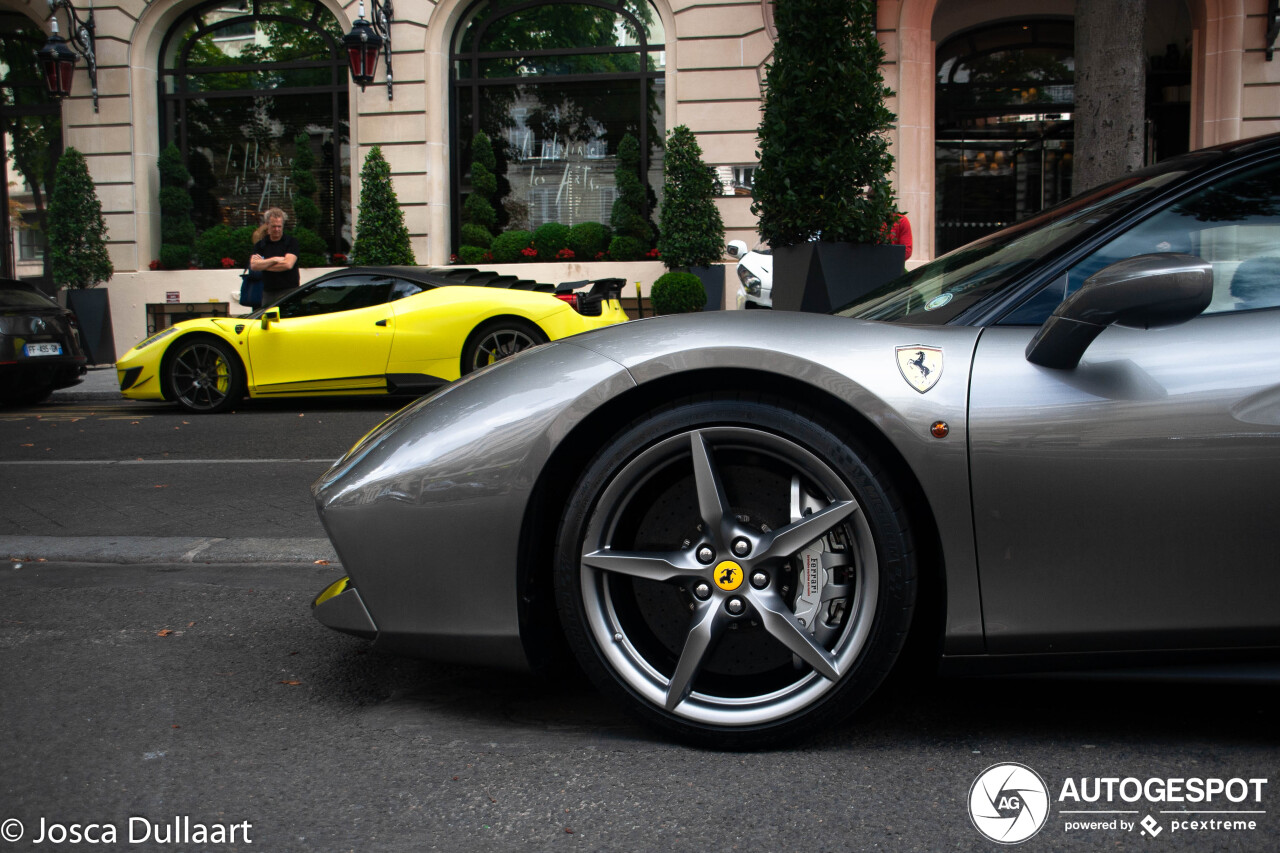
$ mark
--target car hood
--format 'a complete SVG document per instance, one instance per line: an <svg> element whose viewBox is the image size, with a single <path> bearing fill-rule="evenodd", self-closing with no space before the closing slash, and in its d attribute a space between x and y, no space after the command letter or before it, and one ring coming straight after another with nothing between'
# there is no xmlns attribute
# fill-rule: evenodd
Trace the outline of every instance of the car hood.
<svg viewBox="0 0 1280 853"><path fill-rule="evenodd" d="M591 350L623 366L640 384L674 372L711 368L743 368L784 375L815 383L874 389L882 398L898 400L931 399L931 406L952 404L964 400L969 361L980 330L972 327L900 325L799 312L725 311L651 318L574 336L561 343ZM902 376L897 350L925 346L942 350L942 368L928 392L919 392Z"/></svg>
<svg viewBox="0 0 1280 853"><path fill-rule="evenodd" d="M491 459L500 459L504 478L518 470L532 478L549 455L583 418L612 398L638 386L690 372L746 371L798 382L838 398L871 422L908 456L937 452L929 427L940 419L951 424L954 448L963 450L969 368L979 328L902 326L795 312L743 312L733 311L654 318L607 327L533 349L468 376L394 415L359 442L313 488L321 509L385 500L418 502L424 499L422 478L404 478L405 470L434 471L431 488L453 489L452 473L474 463L476 446L492 448ZM905 375L899 352L909 358L922 347L938 352L933 384L922 392ZM411 491L389 486L388 479L417 484Z"/></svg>

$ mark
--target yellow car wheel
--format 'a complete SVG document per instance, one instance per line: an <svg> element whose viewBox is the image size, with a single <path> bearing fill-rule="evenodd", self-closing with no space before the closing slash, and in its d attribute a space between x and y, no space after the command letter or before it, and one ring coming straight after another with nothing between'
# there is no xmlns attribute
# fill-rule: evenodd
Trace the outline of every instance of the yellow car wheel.
<svg viewBox="0 0 1280 853"><path fill-rule="evenodd" d="M237 355L226 343L211 337L192 337L176 343L166 358L164 374L168 396L190 412L201 414L219 413L229 409L241 400L245 392L245 380L244 371Z"/></svg>
<svg viewBox="0 0 1280 853"><path fill-rule="evenodd" d="M538 328L532 324L515 318L502 318L482 325L472 332L463 349L460 368L462 376L523 350L546 342L550 339Z"/></svg>

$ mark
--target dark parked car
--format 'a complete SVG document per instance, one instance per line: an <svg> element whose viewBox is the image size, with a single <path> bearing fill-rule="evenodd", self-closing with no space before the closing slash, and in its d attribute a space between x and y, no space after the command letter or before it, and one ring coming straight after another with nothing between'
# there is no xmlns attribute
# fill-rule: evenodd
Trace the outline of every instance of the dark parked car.
<svg viewBox="0 0 1280 853"><path fill-rule="evenodd" d="M86 373L86 357L83 351L75 315L26 282L0 278L0 404L8 405L38 402L48 398L54 390L78 384Z"/></svg>
<svg viewBox="0 0 1280 853"><path fill-rule="evenodd" d="M643 320L537 347L470 376L388 420L362 440L314 486L320 514L348 576L321 594L313 607L319 621L394 649L470 665L538 666L566 644L595 684L648 722L697 743L744 748L799 737L831 725L871 694L908 649L927 651L954 673L1198 665L1193 674L1220 674L1243 662L1280 657L1280 139L1280 135L1194 152L1087 193L917 269L832 315L736 311Z"/></svg>

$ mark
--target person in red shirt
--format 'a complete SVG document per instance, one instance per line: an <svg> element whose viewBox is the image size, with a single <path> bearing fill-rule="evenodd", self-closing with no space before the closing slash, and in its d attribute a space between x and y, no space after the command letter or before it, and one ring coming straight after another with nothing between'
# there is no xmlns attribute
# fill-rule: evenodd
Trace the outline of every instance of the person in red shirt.
<svg viewBox="0 0 1280 853"><path fill-rule="evenodd" d="M893 223L890 230L890 242L895 245L901 245L905 247L905 258L909 259L912 254L913 243L910 222L905 214L899 214L897 218Z"/></svg>

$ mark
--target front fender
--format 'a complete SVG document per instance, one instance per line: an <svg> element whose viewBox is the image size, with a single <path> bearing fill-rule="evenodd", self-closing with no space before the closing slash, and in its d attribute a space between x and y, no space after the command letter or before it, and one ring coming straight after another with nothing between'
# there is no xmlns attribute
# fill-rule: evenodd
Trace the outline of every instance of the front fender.
<svg viewBox="0 0 1280 853"><path fill-rule="evenodd" d="M249 367L245 335L250 321L244 318L202 318L180 322L147 338L127 351L116 363L117 378L123 395L128 398L142 400L166 400L162 372L166 355L174 344L191 335L206 334L227 342L239 355L248 375Z"/></svg>
<svg viewBox="0 0 1280 853"><path fill-rule="evenodd" d="M312 487L321 519L377 630L375 646L456 662L524 668L528 665L520 635L516 574L521 521L538 476L551 453L585 415L634 384L618 363L578 348L548 344L470 375L389 419L363 439Z"/></svg>

